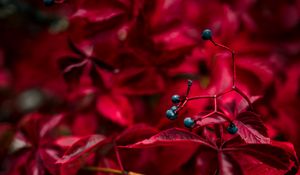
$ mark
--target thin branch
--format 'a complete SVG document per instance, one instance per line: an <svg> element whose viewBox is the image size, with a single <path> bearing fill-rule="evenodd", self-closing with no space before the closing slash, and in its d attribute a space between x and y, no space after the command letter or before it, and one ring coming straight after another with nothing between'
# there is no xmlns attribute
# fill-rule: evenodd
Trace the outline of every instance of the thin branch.
<svg viewBox="0 0 300 175"><path fill-rule="evenodd" d="M114 140L114 148L117 160L119 166L122 171L124 171L124 169L120 156L118 148L116 145L116 143Z"/></svg>
<svg viewBox="0 0 300 175"><path fill-rule="evenodd" d="M96 167L89 166L87 167L82 168L85 170L99 172L109 173L123 175L144 175L139 173L128 171L130 172L114 169L110 168L106 168Z"/></svg>
<svg viewBox="0 0 300 175"><path fill-rule="evenodd" d="M229 51L230 53L231 51L232 59L232 86L235 87L236 77L236 73L235 58L235 54L234 50L233 50L226 46L215 42L213 39L210 40L214 45Z"/></svg>
<svg viewBox="0 0 300 175"><path fill-rule="evenodd" d="M94 171L108 173L118 174L123 175L127 173L127 172L115 169L110 168L106 168L94 167L88 166L90 167L84 167L84 169L90 171Z"/></svg>
<svg viewBox="0 0 300 175"><path fill-rule="evenodd" d="M235 91L244 98L247 102L251 110L253 111L253 107L251 102L247 95L238 88L236 86L233 90Z"/></svg>

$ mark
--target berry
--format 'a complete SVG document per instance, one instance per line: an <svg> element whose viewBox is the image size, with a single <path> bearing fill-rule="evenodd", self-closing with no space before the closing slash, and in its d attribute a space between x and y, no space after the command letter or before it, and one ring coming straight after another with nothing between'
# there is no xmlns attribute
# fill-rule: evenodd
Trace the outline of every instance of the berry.
<svg viewBox="0 0 300 175"><path fill-rule="evenodd" d="M202 39L205 40L211 40L212 38L212 33L210 29L205 29L202 33Z"/></svg>
<svg viewBox="0 0 300 175"><path fill-rule="evenodd" d="M44 5L49 6L53 5L55 0L43 0L44 4Z"/></svg>
<svg viewBox="0 0 300 175"><path fill-rule="evenodd" d="M176 106L172 106L171 109L172 111L176 112L177 108L179 107Z"/></svg>
<svg viewBox="0 0 300 175"><path fill-rule="evenodd" d="M193 82L192 80L188 80L188 86L191 86Z"/></svg>
<svg viewBox="0 0 300 175"><path fill-rule="evenodd" d="M166 113L166 117L171 120L175 120L177 118L177 114L172 110L167 110Z"/></svg>
<svg viewBox="0 0 300 175"><path fill-rule="evenodd" d="M233 134L237 133L238 129L234 123L230 123L228 127L227 128L228 133Z"/></svg>
<svg viewBox="0 0 300 175"><path fill-rule="evenodd" d="M178 103L180 102L180 96L178 95L173 95L171 99L173 103L177 104Z"/></svg>
<svg viewBox="0 0 300 175"><path fill-rule="evenodd" d="M192 118L188 117L187 116L184 120L184 123L185 127L190 128L192 128L194 126L195 122Z"/></svg>

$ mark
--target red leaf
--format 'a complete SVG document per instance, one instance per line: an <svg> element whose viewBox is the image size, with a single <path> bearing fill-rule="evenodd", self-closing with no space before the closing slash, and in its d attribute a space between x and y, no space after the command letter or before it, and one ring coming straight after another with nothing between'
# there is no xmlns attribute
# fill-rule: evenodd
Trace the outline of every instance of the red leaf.
<svg viewBox="0 0 300 175"><path fill-rule="evenodd" d="M102 9L101 10L97 9L98 10L84 9L78 9L78 11L73 15L71 19L73 20L82 18L92 23L104 23L117 17L123 14L122 10L115 8L111 8L113 7L108 8L102 7ZM98 7L101 7L99 4Z"/></svg>
<svg viewBox="0 0 300 175"><path fill-rule="evenodd" d="M54 142L55 144L56 145L62 148L68 148L70 147L78 141L80 140L80 137L70 136L63 136L65 137L61 137L54 141L56 142Z"/></svg>
<svg viewBox="0 0 300 175"><path fill-rule="evenodd" d="M65 153L63 157L56 161L56 164L58 164L60 168L60 174L65 175L76 174L76 173L81 167L85 162L85 161L94 150L97 149L107 141L104 136L100 135L90 135L92 136L84 137L72 145Z"/></svg>
<svg viewBox="0 0 300 175"><path fill-rule="evenodd" d="M215 149L213 146L204 141L201 137L197 135L182 129L174 128L173 128L165 131L163 131L155 135L148 139L146 139L144 140L131 145L125 146L123 147L128 148L144 148L163 145L168 145L194 143Z"/></svg>
<svg viewBox="0 0 300 175"><path fill-rule="evenodd" d="M59 167L56 163L55 165L55 162L60 159L59 158L58 152L54 151L56 150L48 149L40 149L39 148L38 153L40 157L43 162L43 164L47 169L47 170L53 174L59 174Z"/></svg>
<svg viewBox="0 0 300 175"><path fill-rule="evenodd" d="M193 144L185 142L176 142L176 140L174 144L156 144L149 146L143 147L139 147L140 149L130 149L130 147L124 146L120 148L127 148L125 149L120 149L120 154L121 152L122 158L127 161L123 161L125 169L145 174L173 174L177 171L188 162L191 157L193 157L196 151L199 147L198 143ZM212 150L210 147L206 149Z"/></svg>
<svg viewBox="0 0 300 175"><path fill-rule="evenodd" d="M73 135L80 136L85 136L90 135L95 133L98 127L98 122L97 117L95 114L95 112L91 111L93 112L85 113L79 113L76 115L74 120L72 124L72 131ZM88 126L90 127L85 127Z"/></svg>
<svg viewBox="0 0 300 175"><path fill-rule="evenodd" d="M143 124L138 124L131 127L130 127L120 134L116 139L117 144L120 145L126 145L130 144L135 143L151 136L158 133L158 130L147 125Z"/></svg>
<svg viewBox="0 0 300 175"><path fill-rule="evenodd" d="M258 175L256 174L263 175L271 175L269 174L276 175L281 175L285 174L286 170L281 170L276 167L269 166L268 164L263 163L249 155L244 154L235 152L235 153L230 156L234 157L237 160L241 160L241 156L242 157L242 161L239 161L240 166L241 166L244 173L244 174L249 175Z"/></svg>
<svg viewBox="0 0 300 175"><path fill-rule="evenodd" d="M262 135L257 131L249 126L250 125L245 125L245 124L239 121L235 120L233 123L235 124L238 129L238 133L241 137L246 143L258 143L269 144L270 142L270 138L266 137Z"/></svg>
<svg viewBox="0 0 300 175"><path fill-rule="evenodd" d="M269 136L267 134L267 130L261 118L261 116L253 112L247 111L248 112L243 112L238 115L236 119L251 127L256 130L260 133L265 136Z"/></svg>
<svg viewBox="0 0 300 175"><path fill-rule="evenodd" d="M98 98L97 104L97 108L98 112L108 119L115 123L116 123L122 126L127 126L132 124L133 122L133 112L131 108L131 106L128 100L125 96L119 95L110 96L108 95L103 95Z"/></svg>
<svg viewBox="0 0 300 175"><path fill-rule="evenodd" d="M195 162L195 170L191 170L191 174L214 174L217 172L218 166L217 161L218 163L218 158L217 154L213 151L205 149L201 149L200 151L199 149Z"/></svg>
<svg viewBox="0 0 300 175"><path fill-rule="evenodd" d="M290 158L294 163L295 171L298 171L299 167L299 162L295 149L293 144L288 142L281 142L272 140L271 144L274 146L275 146L279 147L283 149L289 154Z"/></svg>
<svg viewBox="0 0 300 175"><path fill-rule="evenodd" d="M188 37L188 32L189 28L180 26L175 28L175 27L170 30L165 31L162 33L157 34L153 36L153 39L156 45L160 46L159 50L160 49L161 49L165 51L170 51L183 50L186 48L191 48L195 46L195 41L189 35Z"/></svg>
<svg viewBox="0 0 300 175"><path fill-rule="evenodd" d="M202 150L199 154L197 158L200 161L208 161L207 163L203 163L198 167L202 170L195 170L198 172L206 173L210 172L210 174L214 173L218 170L220 174L254 174L255 170L259 172L263 175L269 175L271 171L273 175L274 174L278 174L293 173L297 172L299 166L297 161L295 152L289 150L294 150L287 145L283 146L280 144L275 145L267 144L252 144L234 145L230 144L230 145L225 146L217 151ZM260 170L252 168L254 166L260 166ZM219 165L215 166L211 165L218 161ZM287 151L287 147L289 147Z"/></svg>
<svg viewBox="0 0 300 175"><path fill-rule="evenodd" d="M289 170L292 163L291 162L289 153L283 149L279 147L268 144L245 144L247 145L243 145L235 146L231 148L224 148L223 151L226 152L231 152L231 154L234 154L234 152L242 152L243 154L247 154L259 160L264 163L277 168L278 169Z"/></svg>
<svg viewBox="0 0 300 175"><path fill-rule="evenodd" d="M60 114L56 115L50 118L50 120L49 120L43 125L42 126L40 130L40 136L41 138L45 136L47 133L53 129L60 123L64 116L63 114Z"/></svg>
<svg viewBox="0 0 300 175"><path fill-rule="evenodd" d="M220 175L221 174L225 175L230 174L235 175L239 175L243 174L243 172L240 165L238 164L240 163L229 155L225 154L221 152L218 153L218 159Z"/></svg>
<svg viewBox="0 0 300 175"><path fill-rule="evenodd" d="M41 138L43 138L60 123L64 116L63 114L59 114L51 116L43 115L39 113L31 113L24 117L20 123L20 129L22 133L31 144L35 144L35 145L39 144Z"/></svg>
<svg viewBox="0 0 300 175"><path fill-rule="evenodd" d="M160 132L160 133L155 135L150 138L136 143L128 146L121 146L124 148L144 148L164 146L177 146L181 144L192 146L193 143L200 146L199 151L199 156L211 157L210 162L206 164L197 165L206 173L208 172L213 173L218 172L222 174L243 174L248 173L244 170L252 164L257 164L257 162L261 162L265 166L275 171L273 172L289 172L287 171L297 172L298 162L295 158L295 152L284 150L287 148L281 146L268 144L241 144L242 142L239 144L223 144L224 148L218 148L211 145L206 142L199 136L184 130L175 128ZM251 157L251 162L243 162L243 156L247 157ZM212 166L211 164L215 163L216 160L219 163L218 166ZM204 161L209 159L202 157L200 159ZM241 156L236 157L237 154ZM292 148L287 150L293 150Z"/></svg>
<svg viewBox="0 0 300 175"><path fill-rule="evenodd" d="M201 126L216 124L220 124L228 121L221 116L217 115L213 115L210 117L208 117L201 120L197 121L197 125L198 124Z"/></svg>
<svg viewBox="0 0 300 175"><path fill-rule="evenodd" d="M237 112L239 113L243 111L249 107L249 106L248 102L244 99L242 99L237 108L238 108L238 111ZM250 97L249 98L249 99L252 104L256 101L262 97L260 96L252 96Z"/></svg>
<svg viewBox="0 0 300 175"><path fill-rule="evenodd" d="M244 112L239 114L234 122L238 129L238 133L241 137L246 143L260 143L269 144L270 142L270 138L267 137L267 132L266 128L258 115L252 112Z"/></svg>
<svg viewBox="0 0 300 175"><path fill-rule="evenodd" d="M183 17L181 14L184 13L184 1L180 0L174 0L170 1L164 0L160 0L162 1L156 1L155 6L152 12L151 16L149 20L152 29L163 29L168 27L171 26L172 23L175 23Z"/></svg>
<svg viewBox="0 0 300 175"><path fill-rule="evenodd" d="M125 167L129 167L134 171L149 174L149 173L156 174L171 174L175 171L186 162L189 160L189 159L195 152L199 146L203 146L211 151L213 147L204 141L198 136L190 132L180 129L173 128L159 133L153 136L152 137L128 146L119 146L122 148L127 148L124 151L128 153L127 156L122 156L134 163L135 167L132 167L132 165L125 162ZM133 148L144 148L142 149L131 149ZM131 158L132 156L137 158ZM181 153L184 151L184 154Z"/></svg>
<svg viewBox="0 0 300 175"><path fill-rule="evenodd" d="M163 78L157 71L155 68L142 65L142 66L134 68L130 68L125 70L123 70L117 75L116 80L116 90L122 93L132 95L146 95L158 93L162 92L164 90L165 86Z"/></svg>
<svg viewBox="0 0 300 175"><path fill-rule="evenodd" d="M237 59L237 69L238 67L237 77L240 81L243 84L248 86L247 89L249 90L250 94L257 94L257 90L261 90L261 89L266 87L274 78L274 74L272 70L271 64L258 56L254 56L256 57L244 57L241 59Z"/></svg>

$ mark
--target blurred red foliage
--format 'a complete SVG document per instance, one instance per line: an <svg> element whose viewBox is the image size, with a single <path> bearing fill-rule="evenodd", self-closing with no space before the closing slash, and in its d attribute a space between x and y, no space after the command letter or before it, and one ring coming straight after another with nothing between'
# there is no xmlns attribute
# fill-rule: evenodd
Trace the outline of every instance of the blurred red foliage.
<svg viewBox="0 0 300 175"><path fill-rule="evenodd" d="M61 174L65 175L80 174L153 174L157 175L202 174L298 174L300 153L300 112L299 108L300 100L300 0L261 1L245 0L108 0L0 0L0 174L25 175ZM194 101L181 105L188 98L207 95L211 96L225 92L232 87L233 75L231 53L225 50L201 39L201 32L208 27L213 33L213 40L235 50L236 79L235 84L238 89L221 96ZM180 94L181 100L175 111L177 120L168 120L165 115L172 103L170 99L175 94ZM186 82L189 78L194 82L187 97L186 92ZM184 128L184 117L191 117L190 123L192 128ZM208 117L201 119L212 111L217 112ZM231 130L225 128L232 124Z"/></svg>

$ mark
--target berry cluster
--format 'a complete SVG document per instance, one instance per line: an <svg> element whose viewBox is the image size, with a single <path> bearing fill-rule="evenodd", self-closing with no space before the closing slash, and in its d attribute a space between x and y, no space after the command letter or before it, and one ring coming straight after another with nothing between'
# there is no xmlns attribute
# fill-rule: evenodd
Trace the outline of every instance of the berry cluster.
<svg viewBox="0 0 300 175"><path fill-rule="evenodd" d="M188 85L186 93L184 96L174 95L171 98L173 105L171 108L166 111L166 117L171 120L173 120L177 119L179 111L190 101L192 100L209 99L213 99L214 101L214 110L206 115L202 116L188 117L184 118L184 123L185 127L189 128L193 128L196 126L201 126L200 121L206 118L209 118L217 116L216 115L222 118L230 124L227 127L227 129L228 133L233 134L237 133L238 129L231 119L227 117L224 113L218 110L218 98L219 98L231 92L234 92L238 94L245 100L246 100L249 106L250 110L253 110L253 108L250 100L247 95L236 86L236 79L235 56L235 52L231 49L221 44L217 43L213 40L212 33L210 29L205 29L202 33L202 39L211 41L215 46L228 50L232 55L232 86L229 90L213 95L200 96L188 97L192 84L192 80L188 80Z"/></svg>

